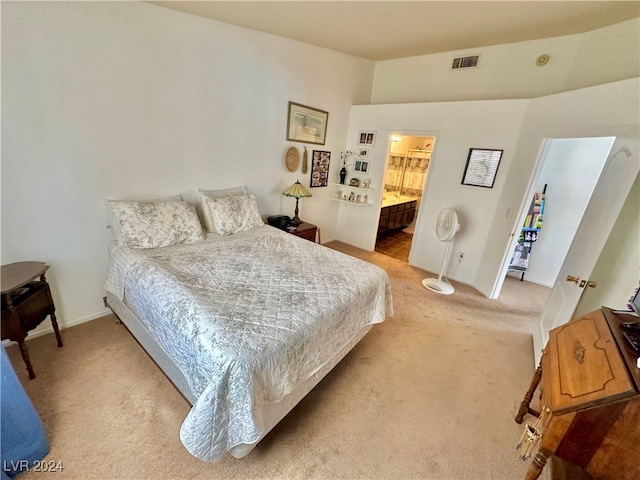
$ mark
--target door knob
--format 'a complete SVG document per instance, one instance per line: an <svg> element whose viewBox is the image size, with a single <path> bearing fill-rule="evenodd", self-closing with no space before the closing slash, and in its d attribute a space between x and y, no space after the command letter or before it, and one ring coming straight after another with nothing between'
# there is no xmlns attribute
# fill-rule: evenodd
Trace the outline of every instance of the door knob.
<svg viewBox="0 0 640 480"><path fill-rule="evenodd" d="M580 279L579 277L575 277L572 275L568 275L567 274L566 281L575 283L577 286L580 281Z"/></svg>

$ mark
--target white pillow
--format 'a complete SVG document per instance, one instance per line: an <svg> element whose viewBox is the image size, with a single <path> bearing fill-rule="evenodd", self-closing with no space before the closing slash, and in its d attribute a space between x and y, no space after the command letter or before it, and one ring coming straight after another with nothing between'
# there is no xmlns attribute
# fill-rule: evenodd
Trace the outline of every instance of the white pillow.
<svg viewBox="0 0 640 480"><path fill-rule="evenodd" d="M248 191L245 185L231 188L214 190L198 189L191 189L181 192L180 196L182 200L199 207L202 203L202 199L203 195L212 196L210 197L240 193L247 193Z"/></svg>
<svg viewBox="0 0 640 480"><path fill-rule="evenodd" d="M192 243L204 240L204 236L201 225L194 207L183 201L166 200L136 201L104 201L110 214L112 225L116 234L116 240L132 248L157 248L182 243Z"/></svg>
<svg viewBox="0 0 640 480"><path fill-rule="evenodd" d="M212 224L212 232L222 236L229 235L264 225L258 209L256 198L253 194L248 194L240 195L233 195L217 196L212 198L204 197L204 202L210 216Z"/></svg>
<svg viewBox="0 0 640 480"><path fill-rule="evenodd" d="M231 188L210 190L202 189L197 189L201 196L202 195L212 197L222 196L239 194L248 193L246 186L240 186Z"/></svg>
<svg viewBox="0 0 640 480"><path fill-rule="evenodd" d="M225 189L211 190L198 189L196 193L198 214L202 223L207 231L210 232L214 231L211 217L209 209L204 202L208 198L214 198L222 196L235 195L243 195L248 193L248 192L245 186L239 186L237 187L229 188Z"/></svg>
<svg viewBox="0 0 640 480"><path fill-rule="evenodd" d="M112 209L107 208L107 214L109 225L114 236L115 241L119 244L123 244L123 236L121 230L120 232L119 223L113 214ZM182 199L181 195L173 195L150 200L151 201L162 202L166 202L181 201ZM108 208L107 201L104 201Z"/></svg>

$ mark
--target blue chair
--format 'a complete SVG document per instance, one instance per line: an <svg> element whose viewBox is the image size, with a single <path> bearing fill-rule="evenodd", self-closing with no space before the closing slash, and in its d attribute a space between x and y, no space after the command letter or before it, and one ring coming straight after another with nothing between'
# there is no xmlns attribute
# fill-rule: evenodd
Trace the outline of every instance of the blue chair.
<svg viewBox="0 0 640 480"><path fill-rule="evenodd" d="M45 435L42 423L30 400L17 377L3 345L2 352L0 374L1 378L0 391L0 434L1 480L8 480L31 467L35 462L43 459L49 451L49 445Z"/></svg>

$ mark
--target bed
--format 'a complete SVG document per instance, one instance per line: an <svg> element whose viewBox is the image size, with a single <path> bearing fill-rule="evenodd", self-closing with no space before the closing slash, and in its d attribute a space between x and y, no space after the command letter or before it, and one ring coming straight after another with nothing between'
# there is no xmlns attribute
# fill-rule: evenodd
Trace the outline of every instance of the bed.
<svg viewBox="0 0 640 480"><path fill-rule="evenodd" d="M192 406L180 429L180 439L188 451L199 459L215 463L228 454L241 459L364 337L373 325L392 315L391 290L387 274L379 267L263 224L254 197L245 191L215 194L203 192L200 215L190 203L174 198L151 202L107 202L112 224L117 231L112 247L105 286L108 304Z"/></svg>

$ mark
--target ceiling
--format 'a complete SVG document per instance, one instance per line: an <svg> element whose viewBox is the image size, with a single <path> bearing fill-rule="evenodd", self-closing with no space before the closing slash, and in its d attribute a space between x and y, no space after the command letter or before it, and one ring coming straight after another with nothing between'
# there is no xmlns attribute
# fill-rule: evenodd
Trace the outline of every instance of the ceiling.
<svg viewBox="0 0 640 480"><path fill-rule="evenodd" d="M457 50L467 50L487 46L581 33L635 18L640 17L640 1L386 1L153 1L148 3L304 42L376 61Z"/></svg>

